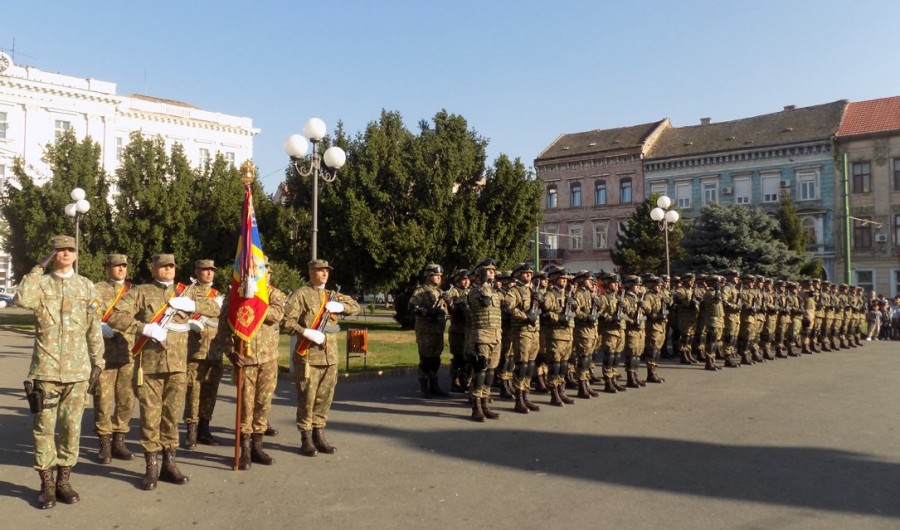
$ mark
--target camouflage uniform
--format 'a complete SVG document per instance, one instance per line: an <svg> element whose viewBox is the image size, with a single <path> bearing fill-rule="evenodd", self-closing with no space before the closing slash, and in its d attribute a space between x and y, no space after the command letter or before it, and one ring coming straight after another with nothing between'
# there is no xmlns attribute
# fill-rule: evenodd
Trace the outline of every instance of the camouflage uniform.
<svg viewBox="0 0 900 530"><path fill-rule="evenodd" d="M325 428L337 381L338 361L337 333L340 329L337 324L337 315L331 314L325 330L325 340L321 345L307 340L303 336L304 329L311 329L326 300L337 301L345 307L341 315L357 315L360 309L358 303L352 298L333 291L307 284L293 292L284 303L284 318L282 322L282 332L298 335L298 348L304 350L299 355L297 351L292 353L295 368L295 381L298 393L298 402L296 418L297 427L303 438L308 437L311 430L319 432ZM315 260L309 264L311 269L321 266L330 269L326 260Z"/></svg>
<svg viewBox="0 0 900 530"><path fill-rule="evenodd" d="M484 262L477 267L477 272L481 274L480 281L468 290L468 306L471 313L469 344L469 350L473 356L474 375L470 387L470 396L473 404L472 419L482 421L486 418L495 418L500 416L489 409L488 400L496 368L499 362L501 342L501 310L503 295L494 287L492 274L488 270L497 271L492 261Z"/></svg>
<svg viewBox="0 0 900 530"><path fill-rule="evenodd" d="M445 296L437 284L427 281L415 289L409 301L409 305L415 316L415 331L419 357L419 380L423 396L429 398L435 396L446 397L446 393L438 387L438 376L444 344L444 335L448 313L447 301L450 297L449 293ZM424 273L425 277L442 275L442 270L439 265L427 265Z"/></svg>
<svg viewBox="0 0 900 530"><path fill-rule="evenodd" d="M700 298L696 296L693 284L694 277L691 273L682 277L682 284L673 294L673 305L677 307L677 324L680 341L681 364L695 364L696 360L692 356L693 343L696 332Z"/></svg>
<svg viewBox="0 0 900 530"><path fill-rule="evenodd" d="M650 276L647 280L647 291L644 299L649 308L646 314L647 319L645 333L644 355L647 368L647 382L658 383L664 382L657 372L661 355L661 350L665 344L668 309L663 295L659 290L661 279L655 276Z"/></svg>
<svg viewBox="0 0 900 530"><path fill-rule="evenodd" d="M756 325L759 302L758 292L755 288L756 276L747 274L741 277L742 284L739 289L740 311L740 326L738 334L738 341L737 352L740 357L742 365L753 365L756 361L755 351L757 335Z"/></svg>
<svg viewBox="0 0 900 530"><path fill-rule="evenodd" d="M529 278L522 273L534 273L530 264L521 264L512 272L519 278L514 286L507 291L503 304L510 316L512 351L515 363L514 389L516 394L516 411L522 413L540 410L539 406L532 404L528 398L537 355L539 347L539 319L543 295L534 289L530 281L523 281L522 278Z"/></svg>
<svg viewBox="0 0 900 530"><path fill-rule="evenodd" d="M541 330L547 330L546 354L549 368L549 374L547 385L551 395L551 405L558 406L574 403L565 393L564 371L567 367L567 362L573 351L574 314L577 310L577 306L573 296L568 292L567 283L571 277L562 267L557 267L547 272L552 284L545 295L543 319L541 323Z"/></svg>
<svg viewBox="0 0 900 530"><path fill-rule="evenodd" d="M786 282L783 280L777 280L775 284L776 291L774 295L776 310L776 323L774 335L774 345L775 357L780 358L787 358L787 344L786 344L788 332L792 324L791 306L791 302L786 291Z"/></svg>
<svg viewBox="0 0 900 530"><path fill-rule="evenodd" d="M573 331L573 356L575 360L575 379L578 390L578 397L586 399L599 395L590 388L590 371L593 360L593 354L597 347L598 340L597 323L599 316L599 307L595 302L596 296L593 291L593 277L589 271L580 271L572 281L580 280L578 289L573 293L577 306L575 314L575 323Z"/></svg>
<svg viewBox="0 0 900 530"><path fill-rule="evenodd" d="M195 313L189 322L190 330L188 334L188 359L186 375L186 386L185 405L183 417L188 432L185 448L193 448L197 434L193 432L199 428L199 441L211 445L219 445L210 432L209 427L214 411L218 393L218 389L224 370L222 352L210 347L218 331L220 318L211 318ZM210 284L198 284L192 289L196 297L203 297L215 300L220 304L224 297ZM211 260L199 260L198 263L208 261L212 264Z"/></svg>
<svg viewBox="0 0 900 530"><path fill-rule="evenodd" d="M621 301L625 322L624 352L626 356L626 371L627 381L626 386L630 388L639 388L645 386L645 382L641 380L637 372L644 349L645 341L645 327L648 314L651 308L643 293L639 294L642 287L642 281L640 277L634 276L627 276L622 281L627 290Z"/></svg>
<svg viewBox="0 0 900 530"><path fill-rule="evenodd" d="M44 273L43 267L37 266L23 278L16 292L15 301L18 306L35 311L35 339L28 379L40 382L44 392L43 410L34 416L33 433L35 457L34 468L38 470L49 470L58 465L69 468L75 465L78 457L82 415L86 404L88 381L92 367L105 367L104 345L100 327L102 306L99 293L89 280L77 274L65 278L52 273Z"/></svg>
<svg viewBox="0 0 900 530"><path fill-rule="evenodd" d="M800 291L799 296L802 314L801 353L811 354L814 346L816 325L815 323L817 310L816 303L816 294L811 281L804 281L802 290Z"/></svg>
<svg viewBox="0 0 900 530"><path fill-rule="evenodd" d="M725 311L723 301L723 293L719 286L718 276L712 276L707 279L706 290L700 304L699 320L700 324L698 332L700 343L701 354L705 361L705 369L712 371L720 370L716 360L722 349L722 342L725 324Z"/></svg>
<svg viewBox="0 0 900 530"><path fill-rule="evenodd" d="M115 453L118 458L130 459L131 455L124 449L124 435L128 433L135 399L134 366L131 351L134 341L134 335L126 334L108 328L112 336L104 339L105 355L105 367L98 381L94 397L94 430L100 437L100 463L109 463L111 447L111 435L115 435ZM130 290L131 286L130 282L109 280L95 284L102 301L104 313L103 322L105 327L115 302Z"/></svg>
<svg viewBox="0 0 900 530"><path fill-rule="evenodd" d="M467 308L468 271L463 270L456 272L454 285L448 290L450 301L448 340L451 357L450 368L452 380L451 391L464 392L468 387L468 378L465 357L465 350L468 306Z"/></svg>
<svg viewBox="0 0 900 530"><path fill-rule="evenodd" d="M602 277L605 293L599 297L598 316L599 347L603 368L603 380L605 384L604 392L613 393L626 390L616 382L618 375L617 370L614 365L615 358L624 348L623 338L625 326L624 318L620 316L621 300L618 289L619 279L614 274Z"/></svg>

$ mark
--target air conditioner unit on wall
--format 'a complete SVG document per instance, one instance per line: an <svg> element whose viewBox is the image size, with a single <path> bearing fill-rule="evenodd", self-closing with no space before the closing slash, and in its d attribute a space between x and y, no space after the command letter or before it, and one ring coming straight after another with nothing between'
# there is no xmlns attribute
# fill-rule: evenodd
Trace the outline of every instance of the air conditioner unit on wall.
<svg viewBox="0 0 900 530"><path fill-rule="evenodd" d="M732 188L730 187L722 187L721 189L721 193L724 195L728 195L732 193Z"/></svg>
<svg viewBox="0 0 900 530"><path fill-rule="evenodd" d="M887 234L875 234L875 242L880 243L886 243L887 241Z"/></svg>
<svg viewBox="0 0 900 530"><path fill-rule="evenodd" d="M780 184L781 188L790 188L790 182L787 180L781 180Z"/></svg>

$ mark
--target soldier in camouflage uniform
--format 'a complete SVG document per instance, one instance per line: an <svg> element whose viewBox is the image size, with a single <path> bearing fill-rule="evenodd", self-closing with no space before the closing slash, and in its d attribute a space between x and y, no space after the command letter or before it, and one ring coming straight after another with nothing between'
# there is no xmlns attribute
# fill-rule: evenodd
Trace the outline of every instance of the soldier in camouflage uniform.
<svg viewBox="0 0 900 530"><path fill-rule="evenodd" d="M512 383L514 375L515 363L515 358L512 348L512 323L511 316L505 304L501 306L501 341L500 358L496 372L494 386L499 387L501 398L515 398L516 393ZM498 291L504 299L516 282L511 270L497 272L495 285Z"/></svg>
<svg viewBox="0 0 900 530"><path fill-rule="evenodd" d="M801 322L802 327L800 340L801 344L801 353L809 354L813 353L812 348L814 342L816 311L816 295L813 280L809 279L804 279L801 283L801 289L798 296L802 313Z"/></svg>
<svg viewBox="0 0 900 530"><path fill-rule="evenodd" d="M357 315L360 309L358 303L350 297L325 289L332 268L326 260L318 259L308 262L309 283L293 292L284 304L283 332L298 335L297 350L292 353L295 367L296 386L298 391L297 426L301 434L301 454L312 457L319 453L333 454L337 449L328 443L323 435L337 380L338 351L336 333L341 330L337 323L337 315Z"/></svg>
<svg viewBox="0 0 900 530"><path fill-rule="evenodd" d="M618 384L618 372L614 365L615 359L624 347L624 338L625 322L622 313L621 297L619 290L620 281L616 274L606 274L602 279L604 286L604 294L600 295L598 317L599 348L603 369L604 393L615 393L627 390Z"/></svg>
<svg viewBox="0 0 900 530"><path fill-rule="evenodd" d="M187 383L184 416L186 432L183 448L192 450L198 442L216 447L219 443L210 430L210 424L217 397L219 384L224 370L222 352L211 350L210 346L218 331L219 319L205 317L195 313L189 322L190 329L188 337L188 360L186 377ZM192 291L198 297L214 298L220 306L224 297L212 285L216 270L214 260L202 259L195 262L196 285Z"/></svg>
<svg viewBox="0 0 900 530"><path fill-rule="evenodd" d="M448 339L451 358L450 364L451 378L451 392L465 392L468 387L468 372L465 359L465 345L468 309L467 304L467 292L470 282L468 270L463 269L456 272L453 276L452 285L448 291L450 295L450 322L448 334Z"/></svg>
<svg viewBox="0 0 900 530"><path fill-rule="evenodd" d="M662 349L665 343L666 335L666 325L668 317L668 307L661 291L662 279L654 275L649 275L646 280L646 288L645 301L648 305L649 309L646 315L644 355L647 372L646 382L655 383L663 383L664 379L658 376L658 368Z"/></svg>
<svg viewBox="0 0 900 530"><path fill-rule="evenodd" d="M137 354L138 387L141 421L141 444L145 454L146 469L142 484L144 490L154 490L159 479L176 484L186 484L189 479L179 471L175 459L179 439L178 424L185 402L189 320L194 315L217 317L221 306L213 299L199 294L194 284L190 287L175 283L175 259L173 254L158 254L152 257L153 282L133 287L116 304L108 322L113 329L134 335L140 349ZM158 454L163 451L163 466L158 465Z"/></svg>
<svg viewBox="0 0 900 530"><path fill-rule="evenodd" d="M539 326L539 343L538 352L535 362L534 376L535 392L540 393L547 393L549 390L547 379L549 372L549 362L547 356L547 345L550 339L551 333L549 328ZM544 296L548 291L550 287L549 280L545 269L533 277L535 285L535 292L540 294L542 300L541 311L543 316L544 309L543 304Z"/></svg>
<svg viewBox="0 0 900 530"><path fill-rule="evenodd" d="M211 348L226 355L235 367L239 367L242 380L242 390L240 436L241 452L238 467L241 471L251 468L251 462L266 465L272 465L274 461L263 449L263 438L268 428L268 418L278 377L279 337L280 323L284 316L284 304L287 296L272 284L272 270L267 265L268 295L269 302L264 319L250 341L245 344L241 355L240 339L235 336L228 325L220 326ZM219 321L227 321L228 307L227 300L221 309Z"/></svg>
<svg viewBox="0 0 900 530"><path fill-rule="evenodd" d="M124 441L127 434L135 400L134 380L134 365L131 352L135 336L115 331L107 323L116 302L130 290L132 284L125 280L128 269L127 256L120 254L109 254L106 259L107 281L97 283L96 287L103 303L103 312L101 328L104 339L104 349L105 367L99 379L94 399L94 429L99 437L98 463L108 464L113 457L124 460L133 460L133 455L127 448Z"/></svg>
<svg viewBox="0 0 900 530"><path fill-rule="evenodd" d="M740 328L740 319L741 309L740 288L736 285L740 282L738 270L726 270L724 274L725 282L721 289L722 302L725 313L725 323L723 331L722 344L725 367L740 367L735 358L737 351L737 345Z"/></svg>
<svg viewBox="0 0 900 530"><path fill-rule="evenodd" d="M756 329L757 313L759 301L756 287L756 276L752 274L744 274L741 278L741 286L739 290L740 310L740 325L738 336L737 352L741 360L741 365L754 365L757 361L754 351L757 338Z"/></svg>
<svg viewBox="0 0 900 530"><path fill-rule="evenodd" d="M792 281L788 281L786 296L790 314L790 326L788 329L786 339L786 352L789 357L799 357L801 344L803 310L799 294L799 283Z"/></svg>
<svg viewBox="0 0 900 530"><path fill-rule="evenodd" d="M15 302L18 306L35 311L35 339L28 379L32 381L36 392L29 397L29 403L41 409L34 414L33 431L35 461L34 467L39 473L41 485L38 501L42 509L53 508L57 499L68 504L78 502L80 497L69 482L71 470L78 458L81 423L88 393L96 383L105 365L103 337L101 332L102 304L99 294L90 281L74 272L73 265L77 257L74 238L67 236L56 236L51 239L52 253L25 275L16 292ZM45 268L52 259L53 271L45 273ZM54 467L57 471L55 482L53 476Z"/></svg>
<svg viewBox="0 0 900 530"><path fill-rule="evenodd" d="M453 300L450 293L441 291L440 286L443 275L443 269L439 264L430 263L422 270L425 282L415 289L409 301L410 308L415 316L415 329L419 358L419 385L424 398L447 397L448 393L442 390L438 383L438 375L444 343L444 339L449 303Z"/></svg>
<svg viewBox="0 0 900 530"><path fill-rule="evenodd" d="M774 297L776 309L776 323L773 337L775 358L787 358L787 339L788 331L792 323L790 300L786 290L787 284L785 280L780 279L775 281L774 286L775 288Z"/></svg>
<svg viewBox="0 0 900 530"><path fill-rule="evenodd" d="M516 402L515 411L523 414L532 411L539 411L540 407L532 403L528 396L539 346L539 320L543 295L532 285L533 268L530 263L521 263L511 272L517 283L507 291L503 304L510 315L512 342L512 350L515 362L515 373L514 386Z"/></svg>
<svg viewBox="0 0 900 530"><path fill-rule="evenodd" d="M563 267L553 266L548 272L550 287L545 295L544 306L541 323L541 330L547 330L546 349L546 354L549 370L547 385L551 395L551 406L561 406L575 402L565 394L565 386L564 375L567 365L567 360L571 356L574 324L574 316L577 309L576 302L569 292L568 287L568 282L572 277Z"/></svg>
<svg viewBox="0 0 900 530"><path fill-rule="evenodd" d="M594 278L590 270L580 270L572 280L577 286L574 295L577 306L575 314L575 325L573 331L573 356L575 360L575 379L578 391L577 397L585 399L600 395L590 387L590 369L593 362L593 354L597 347L598 340L597 325L599 314L599 301L594 291Z"/></svg>
<svg viewBox="0 0 900 530"><path fill-rule="evenodd" d="M691 272L682 276L680 285L673 294L673 304L677 309L677 320L681 360L681 364L698 364L692 354L693 345L699 312L700 297L695 294L695 277Z"/></svg>
<svg viewBox="0 0 900 530"><path fill-rule="evenodd" d="M645 327L648 313L651 309L642 290L643 282L639 276L630 275L624 278L623 282L626 292L621 301L625 323L624 351L626 358L625 364L627 379L626 386L630 388L640 388L646 386L645 382L639 378L638 371L641 357L643 353L645 342Z"/></svg>
<svg viewBox="0 0 900 530"><path fill-rule="evenodd" d="M472 417L474 421L482 422L486 419L497 419L500 415L490 409L488 404L495 371L499 362L501 342L501 309L503 297L495 288L494 281L497 270L493 259L485 259L475 268L476 282L470 289L467 296L471 315L468 351L472 354L473 378L470 387L470 397L472 404Z"/></svg>

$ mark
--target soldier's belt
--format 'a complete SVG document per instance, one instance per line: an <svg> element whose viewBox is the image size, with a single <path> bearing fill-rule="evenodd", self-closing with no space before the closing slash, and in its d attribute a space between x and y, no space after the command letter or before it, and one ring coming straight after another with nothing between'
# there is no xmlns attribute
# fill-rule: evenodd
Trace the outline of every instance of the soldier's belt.
<svg viewBox="0 0 900 530"><path fill-rule="evenodd" d="M341 329L339 325L333 324L329 324L324 327L323 332L327 334L334 334L340 332Z"/></svg>

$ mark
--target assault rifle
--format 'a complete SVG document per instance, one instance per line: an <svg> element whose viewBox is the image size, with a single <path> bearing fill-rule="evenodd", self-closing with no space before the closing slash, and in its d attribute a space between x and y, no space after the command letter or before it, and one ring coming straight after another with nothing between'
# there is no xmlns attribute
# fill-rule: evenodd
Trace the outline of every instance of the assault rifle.
<svg viewBox="0 0 900 530"><path fill-rule="evenodd" d="M647 319L643 311L643 303L646 292L642 292L638 300L638 303L635 320L638 327L643 327Z"/></svg>
<svg viewBox="0 0 900 530"><path fill-rule="evenodd" d="M530 288L531 292L531 303L527 313L527 318L532 325L537 322L541 314L541 304L543 301L543 294L538 289Z"/></svg>

